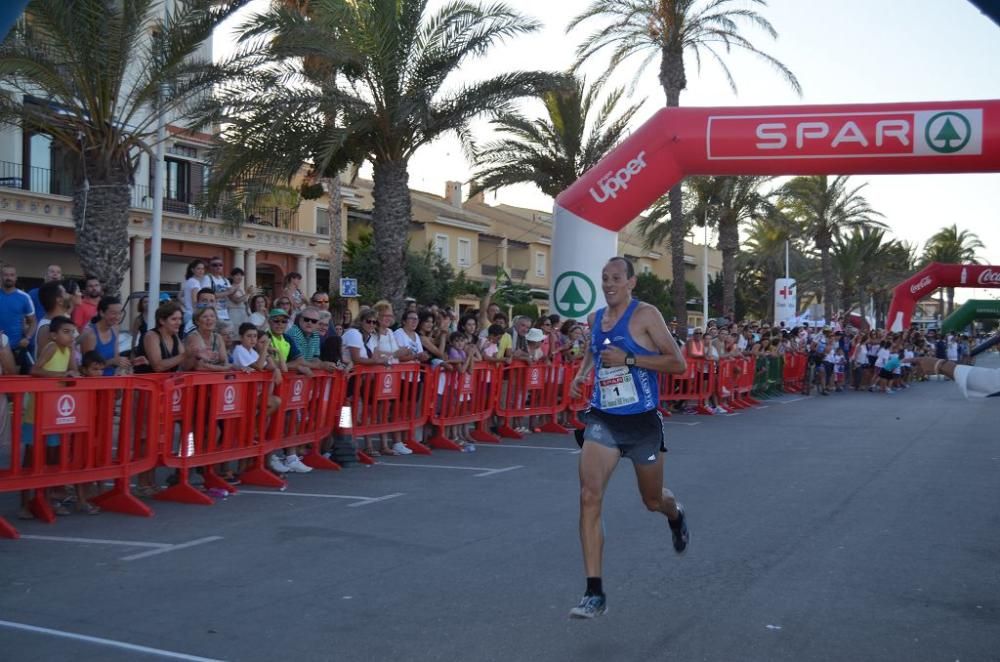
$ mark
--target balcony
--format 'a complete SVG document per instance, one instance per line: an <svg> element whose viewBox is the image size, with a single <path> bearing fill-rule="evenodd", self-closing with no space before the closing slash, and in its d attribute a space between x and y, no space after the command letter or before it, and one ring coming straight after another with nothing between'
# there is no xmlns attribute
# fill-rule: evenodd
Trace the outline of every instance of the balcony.
<svg viewBox="0 0 1000 662"><path fill-rule="evenodd" d="M54 195L71 196L73 192L73 185L70 173L55 173L48 169L36 167L25 167L19 163L0 161L0 187L17 189Z"/></svg>

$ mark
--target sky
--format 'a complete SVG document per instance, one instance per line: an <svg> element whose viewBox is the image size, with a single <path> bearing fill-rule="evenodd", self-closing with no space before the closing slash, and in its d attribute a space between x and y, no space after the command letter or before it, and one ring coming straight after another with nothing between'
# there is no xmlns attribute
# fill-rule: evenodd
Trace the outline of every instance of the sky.
<svg viewBox="0 0 1000 662"><path fill-rule="evenodd" d="M693 58L686 59L688 87L681 95L681 106L734 106L1000 99L1000 28L966 0L843 0L832 3L809 0L769 0L766 7L754 6L777 29L777 40L750 26L743 33L756 46L789 66L803 87L801 98L767 65L753 56L735 50L725 58L738 86L738 94L732 93L719 66L705 59L699 72ZM853 176L855 184L868 183L861 192L882 215L893 236L923 248L924 242L940 228L953 223L976 234L986 247L979 252L980 263L1000 264L1000 173L984 174L880 176ZM450 84L485 78L514 69L566 70L573 62L576 45L600 23L588 22L566 35L567 21L589 5L589 0L507 0L508 5L544 23L544 29L495 48L485 59L469 61ZM468 181L472 171L456 138L448 137L428 146L416 154L409 167L411 187L443 195L445 180ZM657 59L641 76L631 100L647 99L633 126L638 127L663 104L664 97L657 80ZM488 195L487 201L550 210L553 201L530 186L519 186ZM642 58L626 64L612 84L629 85ZM1000 290L967 290L957 298L1000 298ZM583 72L594 80L607 64L600 54ZM477 141L491 138L487 122L476 124ZM217 34L216 52L226 52L231 35ZM540 104L525 104L526 114L541 113ZM431 11L445 4L445 0L428 0ZM260 0L250 10L259 10L267 4Z"/></svg>

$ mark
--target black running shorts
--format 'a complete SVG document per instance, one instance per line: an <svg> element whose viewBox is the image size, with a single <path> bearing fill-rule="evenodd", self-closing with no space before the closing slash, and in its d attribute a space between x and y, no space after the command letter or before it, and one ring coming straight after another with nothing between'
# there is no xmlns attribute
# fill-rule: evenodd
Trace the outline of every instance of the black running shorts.
<svg viewBox="0 0 1000 662"><path fill-rule="evenodd" d="M655 409L637 414L616 415L607 413L592 407L581 414L581 418L586 426L581 435L584 441L590 441L612 449L618 450L621 456L629 458L636 464L646 465L656 463L659 452L665 452L663 423L661 413Z"/></svg>

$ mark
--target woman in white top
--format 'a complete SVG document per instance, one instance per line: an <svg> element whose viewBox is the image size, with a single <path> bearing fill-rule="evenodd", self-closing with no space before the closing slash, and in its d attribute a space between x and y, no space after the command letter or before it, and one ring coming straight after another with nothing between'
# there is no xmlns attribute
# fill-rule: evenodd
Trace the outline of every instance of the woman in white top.
<svg viewBox="0 0 1000 662"><path fill-rule="evenodd" d="M247 299L248 293L244 287L244 279L245 273L241 268L237 267L232 269L230 275L231 287L228 295L224 302L227 308L228 318L237 330L244 323L248 321Z"/></svg>
<svg viewBox="0 0 1000 662"><path fill-rule="evenodd" d="M419 323L419 314L414 310L404 313L403 324L401 328L395 330L394 335L398 347L409 350L411 356L419 362L424 363L430 360L430 354L424 351L420 336L417 332L417 328Z"/></svg>
<svg viewBox="0 0 1000 662"><path fill-rule="evenodd" d="M198 291L207 286L206 271L206 263L200 259L195 259L190 262L187 268L185 276L185 280L182 290L180 300L184 314L184 320L185 324L190 321L194 312L194 306Z"/></svg>
<svg viewBox="0 0 1000 662"><path fill-rule="evenodd" d="M401 361L409 361L414 357L408 348L400 347L391 328L395 318L391 304L386 301L380 301L374 305L373 309L377 315L377 353L390 356L390 363L397 363Z"/></svg>

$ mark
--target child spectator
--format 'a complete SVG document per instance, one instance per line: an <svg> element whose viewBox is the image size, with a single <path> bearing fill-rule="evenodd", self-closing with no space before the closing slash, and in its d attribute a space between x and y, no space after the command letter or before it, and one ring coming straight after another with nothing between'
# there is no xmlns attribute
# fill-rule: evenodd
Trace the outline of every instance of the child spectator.
<svg viewBox="0 0 1000 662"><path fill-rule="evenodd" d="M453 370L459 373L471 373L472 357L467 351L468 343L468 336L466 332L457 331L450 334L447 347L447 359L446 364L449 370ZM462 452L474 452L476 447L468 435L468 425L447 426L446 434L450 438L455 439ZM445 395L442 391L443 383L439 382L439 407L443 397L454 397L454 393ZM452 383L461 384L461 376Z"/></svg>
<svg viewBox="0 0 1000 662"><path fill-rule="evenodd" d="M835 349L833 362L834 368L834 383L836 392L842 392L844 388L847 360L844 351L840 346Z"/></svg>

